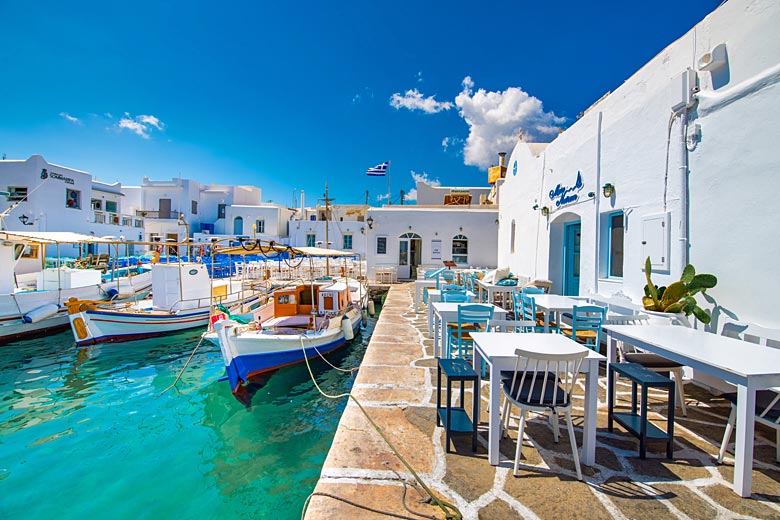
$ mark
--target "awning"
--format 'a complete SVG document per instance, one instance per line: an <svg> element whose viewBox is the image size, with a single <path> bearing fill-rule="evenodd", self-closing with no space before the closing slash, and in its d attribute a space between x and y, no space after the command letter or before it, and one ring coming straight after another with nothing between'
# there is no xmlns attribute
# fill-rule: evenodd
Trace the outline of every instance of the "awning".
<svg viewBox="0 0 780 520"><path fill-rule="evenodd" d="M251 255L275 253L282 253L286 252L293 256L328 257L357 257L357 253L338 250L314 247L295 247L272 243L261 244L260 242L254 243L247 242L241 246L218 248L215 252L220 254L237 255Z"/></svg>
<svg viewBox="0 0 780 520"><path fill-rule="evenodd" d="M94 236L71 232L49 232L31 231L27 232L15 231L6 231L0 231L0 238L21 240L43 244L51 244L64 243L68 244L83 243L101 243L112 244L120 241L109 239Z"/></svg>

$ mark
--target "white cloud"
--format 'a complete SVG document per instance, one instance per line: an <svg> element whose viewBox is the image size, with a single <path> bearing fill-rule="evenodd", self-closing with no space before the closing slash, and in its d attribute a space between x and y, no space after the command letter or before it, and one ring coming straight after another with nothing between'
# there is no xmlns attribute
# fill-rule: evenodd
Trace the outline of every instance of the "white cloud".
<svg viewBox="0 0 780 520"><path fill-rule="evenodd" d="M428 185L433 187L437 187L441 185L440 179L431 179L426 172L421 173L417 173L412 169L411 175L416 184L418 182L423 182Z"/></svg>
<svg viewBox="0 0 780 520"><path fill-rule="evenodd" d="M364 100L370 100L374 99L374 93L372 89L368 87L364 87L362 91L354 95L352 99L352 103L355 104L359 103Z"/></svg>
<svg viewBox="0 0 780 520"><path fill-rule="evenodd" d="M423 75L422 71L419 71L416 75L415 77L418 83L424 82L423 81Z"/></svg>
<svg viewBox="0 0 780 520"><path fill-rule="evenodd" d="M464 139L457 137L446 137L442 139L441 144L442 147L445 152L452 148L454 152L459 153L461 148L464 143Z"/></svg>
<svg viewBox="0 0 780 520"><path fill-rule="evenodd" d="M79 119L73 116L72 116L66 112L60 112L59 115L65 119L73 123L81 125L82 123Z"/></svg>
<svg viewBox="0 0 780 520"><path fill-rule="evenodd" d="M416 89L411 89L406 91L402 96L400 93L394 93L390 99L390 105L397 109L404 108L410 110L420 110L426 113L431 114L451 109L454 103L448 101L440 102L435 100L435 96L424 97L423 94Z"/></svg>
<svg viewBox="0 0 780 520"><path fill-rule="evenodd" d="M519 131L523 130L524 140L530 142L546 142L552 140L558 133L558 126L565 122L565 118L559 117L552 112L545 112L539 99L528 94L518 87L509 87L505 91L491 92L480 89L473 91L474 81L468 76L462 81L463 89L454 100L460 115L469 126L469 135L464 146L464 164L486 168L496 163L498 151L511 152L517 140ZM450 140L447 145L453 145Z"/></svg>
<svg viewBox="0 0 780 520"><path fill-rule="evenodd" d="M162 131L165 127L164 123L155 116L151 115L140 115L133 118L127 111L124 116L120 120L117 127L121 129L126 129L136 134L145 139L149 139L151 130L155 129Z"/></svg>
<svg viewBox="0 0 780 520"><path fill-rule="evenodd" d="M442 141L441 144L445 152L450 144L450 139L449 137L445 137Z"/></svg>

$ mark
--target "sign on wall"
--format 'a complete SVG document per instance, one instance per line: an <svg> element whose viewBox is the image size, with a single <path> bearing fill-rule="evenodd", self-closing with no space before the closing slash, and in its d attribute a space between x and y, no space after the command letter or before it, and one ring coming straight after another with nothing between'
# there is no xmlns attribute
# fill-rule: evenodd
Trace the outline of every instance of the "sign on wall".
<svg viewBox="0 0 780 520"><path fill-rule="evenodd" d="M557 184L556 189L550 190L549 195L550 200L554 202L555 208L576 202L579 196L578 193L584 186L581 173L582 172L578 171L576 181L572 186L568 186Z"/></svg>
<svg viewBox="0 0 780 520"><path fill-rule="evenodd" d="M440 240L432 240L431 245L431 258L434 259L441 259L441 245L442 241Z"/></svg>

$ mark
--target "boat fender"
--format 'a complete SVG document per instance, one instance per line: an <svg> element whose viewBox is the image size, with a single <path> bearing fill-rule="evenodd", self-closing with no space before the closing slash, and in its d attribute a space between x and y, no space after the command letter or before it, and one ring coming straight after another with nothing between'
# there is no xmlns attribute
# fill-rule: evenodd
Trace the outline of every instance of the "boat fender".
<svg viewBox="0 0 780 520"><path fill-rule="evenodd" d="M375 306L373 300L369 300L368 303L368 314L373 317L375 314Z"/></svg>
<svg viewBox="0 0 780 520"><path fill-rule="evenodd" d="M342 330L345 338L348 342L354 338L354 332L352 328L351 321L346 315L342 319Z"/></svg>
<svg viewBox="0 0 780 520"><path fill-rule="evenodd" d="M23 322L29 324L36 323L52 316L56 314L59 309L58 305L54 304L46 304L30 311L23 316Z"/></svg>
<svg viewBox="0 0 780 520"><path fill-rule="evenodd" d="M111 288L106 291L106 294L109 300L113 300L116 299L119 295L119 291L115 288Z"/></svg>
<svg viewBox="0 0 780 520"><path fill-rule="evenodd" d="M361 320L362 324L363 327L367 326L368 322L368 314L366 309L363 309L362 312L362 316Z"/></svg>

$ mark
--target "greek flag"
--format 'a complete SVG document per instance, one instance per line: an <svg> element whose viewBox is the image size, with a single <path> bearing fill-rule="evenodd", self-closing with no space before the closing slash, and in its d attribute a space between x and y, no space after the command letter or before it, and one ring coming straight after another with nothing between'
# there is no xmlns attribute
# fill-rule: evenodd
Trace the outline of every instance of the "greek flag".
<svg viewBox="0 0 780 520"><path fill-rule="evenodd" d="M388 161L378 165L370 168L365 173L370 176L385 176L388 165Z"/></svg>

